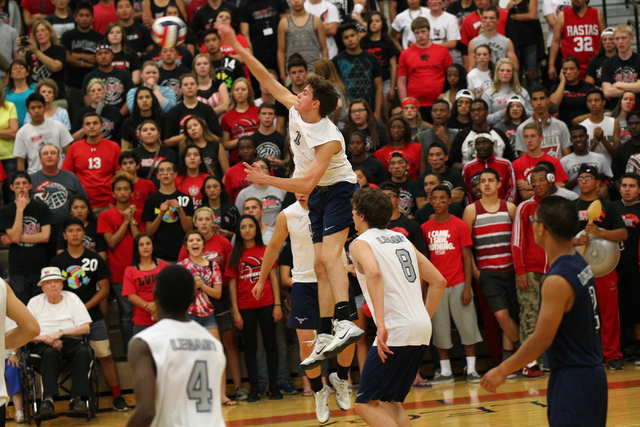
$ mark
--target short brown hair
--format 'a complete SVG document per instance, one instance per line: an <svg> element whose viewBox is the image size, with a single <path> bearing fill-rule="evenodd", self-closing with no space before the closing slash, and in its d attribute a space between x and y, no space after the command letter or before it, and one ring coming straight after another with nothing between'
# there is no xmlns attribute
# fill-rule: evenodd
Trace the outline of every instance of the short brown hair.
<svg viewBox="0 0 640 427"><path fill-rule="evenodd" d="M530 122L525 125L523 129L523 135L525 130L531 129L535 130L538 134L539 136L543 136L543 130L541 125L537 123L533 122Z"/></svg>
<svg viewBox="0 0 640 427"><path fill-rule="evenodd" d="M391 217L393 210L393 206L389 198L382 190L369 187L357 189L352 198L351 203L358 214L364 215L364 219L368 224L370 228L386 229Z"/></svg>
<svg viewBox="0 0 640 427"><path fill-rule="evenodd" d="M411 31L413 32L419 29L425 28L430 29L430 23L428 19L424 17L420 16L412 21L411 26Z"/></svg>
<svg viewBox="0 0 640 427"><path fill-rule="evenodd" d="M118 171L112 179L111 184L112 191L116 190L115 189L115 186L118 182L125 181L129 183L131 190L133 190L134 184L134 178L129 173L122 171Z"/></svg>
<svg viewBox="0 0 640 427"><path fill-rule="evenodd" d="M319 76L314 75L306 78L305 85L309 85L313 92L313 100L316 100L320 102L319 112L321 117L325 117L332 113L336 110L339 97L338 91L333 83Z"/></svg>

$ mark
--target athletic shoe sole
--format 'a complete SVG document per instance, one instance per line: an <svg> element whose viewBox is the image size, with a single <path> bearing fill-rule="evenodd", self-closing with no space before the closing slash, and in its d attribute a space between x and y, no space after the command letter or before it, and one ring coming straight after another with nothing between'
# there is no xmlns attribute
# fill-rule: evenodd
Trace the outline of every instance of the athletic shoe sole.
<svg viewBox="0 0 640 427"><path fill-rule="evenodd" d="M350 345L355 343L364 335L364 331L360 329L360 333L359 333L341 341L343 342L340 345L334 349L330 351L326 350L321 354L327 359L334 357L341 353L344 349Z"/></svg>

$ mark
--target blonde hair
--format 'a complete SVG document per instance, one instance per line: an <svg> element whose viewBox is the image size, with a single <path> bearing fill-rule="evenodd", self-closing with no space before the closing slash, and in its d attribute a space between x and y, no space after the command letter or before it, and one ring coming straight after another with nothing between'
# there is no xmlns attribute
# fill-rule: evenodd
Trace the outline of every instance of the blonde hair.
<svg viewBox="0 0 640 427"><path fill-rule="evenodd" d="M217 80L214 67L212 66L211 61L208 55L209 54L199 53L194 58L192 62L192 72L197 75L195 70L196 68L196 64L197 60L201 58L205 58L208 61L209 65L209 75L212 80L213 83L216 83Z"/></svg>
<svg viewBox="0 0 640 427"><path fill-rule="evenodd" d="M347 92L345 87L337 72L335 66L331 60L322 58L313 63L313 72L317 75L326 79L332 82L342 93L346 97Z"/></svg>
<svg viewBox="0 0 640 427"><path fill-rule="evenodd" d="M503 64L507 64L511 67L512 71L512 76L511 80L509 84L513 92L522 97L523 97L522 91L522 87L519 81L517 74L517 69L514 63L511 59L507 58L501 58L496 62L495 66L495 70L492 87L494 94L500 91L502 84L499 79L499 69Z"/></svg>
<svg viewBox="0 0 640 427"><path fill-rule="evenodd" d="M250 106L255 106L255 97L253 89L251 85L246 78L242 77L235 80L231 88L230 105L230 110L235 108L237 106L235 98L233 97L233 93L235 88L238 83L243 82L247 86L249 95L248 96L247 101Z"/></svg>
<svg viewBox="0 0 640 427"><path fill-rule="evenodd" d="M39 44L35 35L38 25L44 25L50 33L51 45L60 45L60 42L54 29L50 22L44 19L40 19L33 24L32 27L31 39L37 44L38 48L40 48L40 44Z"/></svg>
<svg viewBox="0 0 640 427"><path fill-rule="evenodd" d="M104 91L105 87L104 81L99 78L92 78L88 83L86 88L87 92L89 91L92 86L96 84L100 84L102 87Z"/></svg>
<svg viewBox="0 0 640 427"><path fill-rule="evenodd" d="M616 26L613 31L615 36L616 31L617 32L624 32L628 33L633 39L633 31L631 26L627 24L623 23Z"/></svg>
<svg viewBox="0 0 640 427"><path fill-rule="evenodd" d="M196 221L200 214L203 213L208 213L215 222L215 215L213 209L207 206L202 206L197 209L194 213L192 221L193 221L194 227L196 222Z"/></svg>

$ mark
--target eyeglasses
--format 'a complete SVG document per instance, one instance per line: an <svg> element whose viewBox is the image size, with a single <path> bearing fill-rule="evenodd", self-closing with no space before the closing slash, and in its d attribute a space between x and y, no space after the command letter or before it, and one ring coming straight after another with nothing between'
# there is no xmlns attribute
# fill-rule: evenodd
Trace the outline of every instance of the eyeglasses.
<svg viewBox="0 0 640 427"><path fill-rule="evenodd" d="M535 215L530 215L529 218L530 223L538 223L542 224L542 222L541 221L536 219L534 216Z"/></svg>
<svg viewBox="0 0 640 427"><path fill-rule="evenodd" d="M578 177L577 180L579 182L587 182L591 181L595 179L593 176L587 176L583 177Z"/></svg>
<svg viewBox="0 0 640 427"><path fill-rule="evenodd" d="M363 108L361 109L352 109L351 112L356 114L360 114L363 113L367 111L367 110Z"/></svg>

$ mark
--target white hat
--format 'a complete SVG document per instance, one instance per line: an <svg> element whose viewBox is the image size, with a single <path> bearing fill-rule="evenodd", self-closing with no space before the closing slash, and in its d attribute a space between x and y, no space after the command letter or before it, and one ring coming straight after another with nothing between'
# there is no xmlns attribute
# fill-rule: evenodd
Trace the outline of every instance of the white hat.
<svg viewBox="0 0 640 427"><path fill-rule="evenodd" d="M49 266L42 269L41 272L41 278L37 285L41 287L44 282L52 280L64 280L58 267Z"/></svg>
<svg viewBox="0 0 640 427"><path fill-rule="evenodd" d="M508 100L507 104L511 103L512 102L516 102L520 104L524 107L525 107L525 102L523 98L521 96L517 95L512 95Z"/></svg>
<svg viewBox="0 0 640 427"><path fill-rule="evenodd" d="M473 94L470 90L466 89L461 89L463 90L459 90L456 94L456 101L460 99L461 98L467 98L473 101L475 98Z"/></svg>

